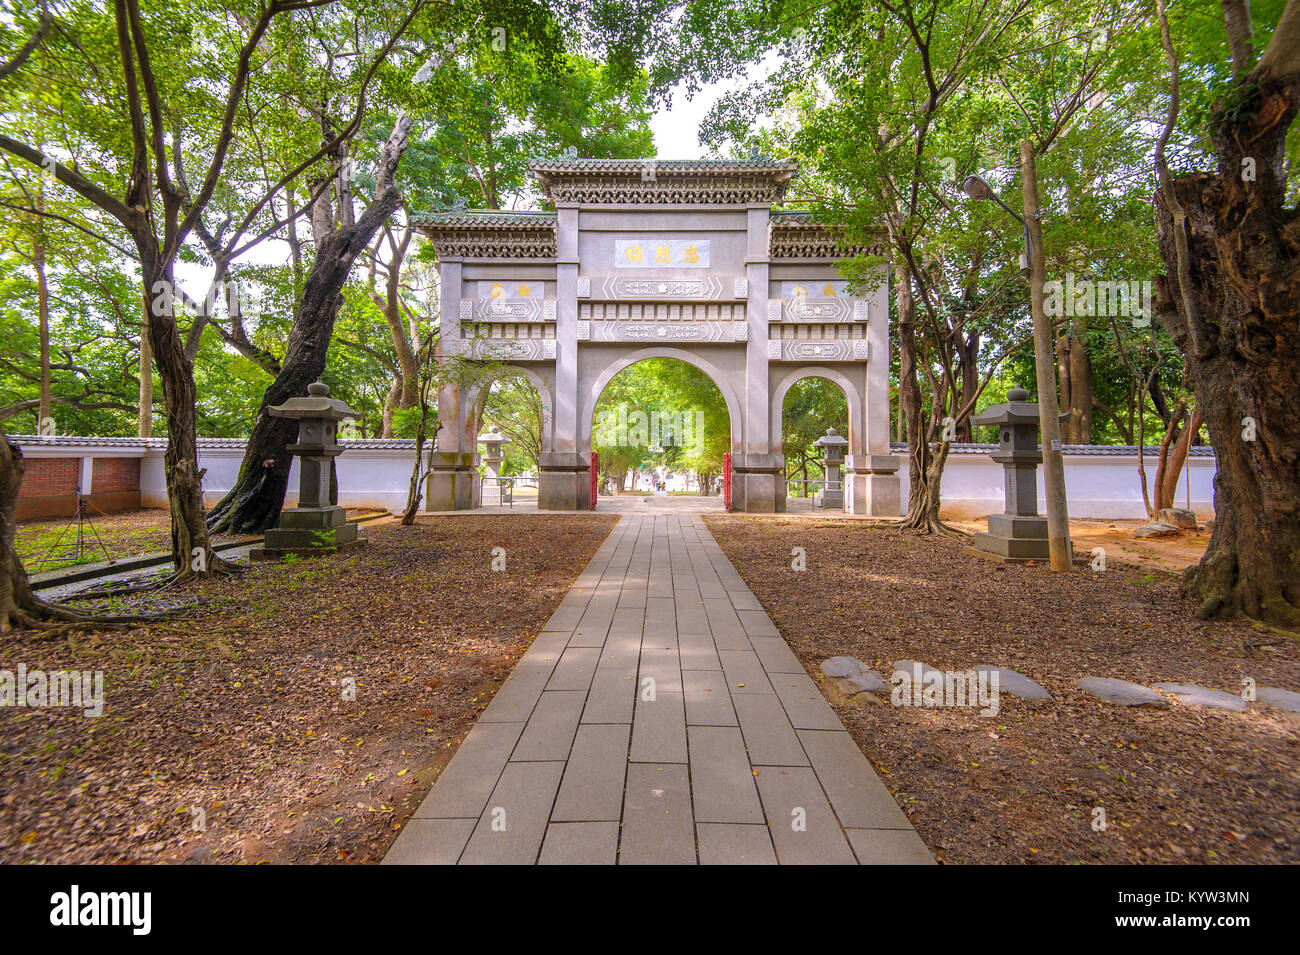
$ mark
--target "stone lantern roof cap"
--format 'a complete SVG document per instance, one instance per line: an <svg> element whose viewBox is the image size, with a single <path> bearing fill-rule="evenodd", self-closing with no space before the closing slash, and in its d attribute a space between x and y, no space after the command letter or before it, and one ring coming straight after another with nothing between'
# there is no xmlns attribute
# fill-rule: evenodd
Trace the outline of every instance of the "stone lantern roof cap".
<svg viewBox="0 0 1300 955"><path fill-rule="evenodd" d="M847 447L849 441L839 434L835 428L829 427L825 435L813 442L814 446L823 447Z"/></svg>
<svg viewBox="0 0 1300 955"><path fill-rule="evenodd" d="M1010 425L1039 424L1039 409L1037 403L1028 401L1029 392L1022 388L1014 388L1007 392L1008 401L1002 404L991 406L981 413L971 418L971 423L976 426L997 425ZM1071 415L1067 412L1059 415L1062 422Z"/></svg>
<svg viewBox="0 0 1300 955"><path fill-rule="evenodd" d="M513 443L510 438L500 432L494 424L488 431L480 435L477 439L479 443L492 444L500 444Z"/></svg>
<svg viewBox="0 0 1300 955"><path fill-rule="evenodd" d="M292 419L317 419L337 421L352 417L359 417L359 414L342 400L328 398L330 387L319 380L308 385L308 395L304 397L294 397L277 406L271 406L269 410L274 416Z"/></svg>

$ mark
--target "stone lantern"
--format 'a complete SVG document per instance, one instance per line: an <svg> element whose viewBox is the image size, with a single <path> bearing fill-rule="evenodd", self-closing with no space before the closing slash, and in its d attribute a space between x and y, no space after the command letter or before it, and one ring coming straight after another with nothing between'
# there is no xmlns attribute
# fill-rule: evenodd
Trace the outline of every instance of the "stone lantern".
<svg viewBox="0 0 1300 955"><path fill-rule="evenodd" d="M968 553L1004 562L1018 562L1049 559L1047 519L1037 513L1037 467L1043 460L1038 438L1039 414L1037 403L1028 402L1029 392L1018 387L1007 392L1008 403L993 406L971 419L973 425L999 427L999 448L989 456L1004 466L1005 512L988 517L988 532L976 532L974 544L963 549Z"/></svg>
<svg viewBox="0 0 1300 955"><path fill-rule="evenodd" d="M823 464L826 478L825 488L815 495L814 502L816 507L843 509L844 503L844 493L839 473L848 445L848 440L839 434L834 427L829 427L825 435L814 442L812 446L821 448L823 452Z"/></svg>
<svg viewBox="0 0 1300 955"><path fill-rule="evenodd" d="M512 442L493 425L489 430L478 438L478 442L486 447L480 458L485 466L484 479L497 487L499 503L509 503L512 498L511 489L500 483L500 467L503 461L503 446Z"/></svg>
<svg viewBox="0 0 1300 955"><path fill-rule="evenodd" d="M250 552L251 559L272 559L291 554L310 556L332 553L364 544L365 540L359 537L357 524L347 522L345 508L330 503L330 486L334 458L344 450L336 439L339 421L358 415L344 401L328 398L330 387L318 381L308 385L308 396L289 399L281 405L268 408L273 416L299 420L298 440L287 449L298 459L300 484L298 506L282 510L276 525L265 532L264 546Z"/></svg>

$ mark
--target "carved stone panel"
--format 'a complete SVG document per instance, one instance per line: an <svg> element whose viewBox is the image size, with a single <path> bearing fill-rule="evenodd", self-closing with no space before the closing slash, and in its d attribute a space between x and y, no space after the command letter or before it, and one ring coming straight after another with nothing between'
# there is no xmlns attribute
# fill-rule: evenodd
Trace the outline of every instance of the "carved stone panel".
<svg viewBox="0 0 1300 955"><path fill-rule="evenodd" d="M460 303L460 316L462 320L471 320L482 323L493 323L552 322L556 321L556 299L498 297L496 298L462 299Z"/></svg>
<svg viewBox="0 0 1300 955"><path fill-rule="evenodd" d="M769 340L768 345L768 360L795 361L866 361L869 355L868 342L864 339L801 339L799 340Z"/></svg>
<svg viewBox="0 0 1300 955"><path fill-rule="evenodd" d="M445 341L444 345L448 354L474 359L508 361L536 361L555 360L557 352L557 342L553 339L474 339Z"/></svg>
<svg viewBox="0 0 1300 955"><path fill-rule="evenodd" d="M598 342L723 342L744 341L747 334L747 326L741 322L700 321L681 322L591 321L590 326L590 340Z"/></svg>

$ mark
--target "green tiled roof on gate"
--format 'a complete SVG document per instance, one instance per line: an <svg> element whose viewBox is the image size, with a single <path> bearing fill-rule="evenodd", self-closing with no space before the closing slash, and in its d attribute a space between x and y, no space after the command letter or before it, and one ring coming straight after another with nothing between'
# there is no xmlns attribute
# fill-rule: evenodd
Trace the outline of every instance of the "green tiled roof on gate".
<svg viewBox="0 0 1300 955"><path fill-rule="evenodd" d="M554 212L537 211L523 211L519 212L500 210L451 210L435 212L416 213L411 216L412 223L416 225L467 227L545 227L554 226L556 216Z"/></svg>
<svg viewBox="0 0 1300 955"><path fill-rule="evenodd" d="M530 171L550 173L577 172L635 172L652 165L656 171L715 173L719 172L758 173L793 173L799 168L795 160L760 157L741 159L690 159L680 160L648 158L633 159L558 158L534 157L528 164Z"/></svg>

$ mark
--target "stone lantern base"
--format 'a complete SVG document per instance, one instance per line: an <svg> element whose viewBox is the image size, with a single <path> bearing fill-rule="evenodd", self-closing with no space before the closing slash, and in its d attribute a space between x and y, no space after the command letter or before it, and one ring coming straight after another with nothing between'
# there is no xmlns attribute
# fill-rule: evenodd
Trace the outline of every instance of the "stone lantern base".
<svg viewBox="0 0 1300 955"><path fill-rule="evenodd" d="M987 532L977 532L974 536L974 544L963 548L964 553L1006 563L1016 563L1049 559L1047 524L1046 518L1042 516L1020 516L1005 514L989 515Z"/></svg>
<svg viewBox="0 0 1300 955"><path fill-rule="evenodd" d="M251 549L249 555L251 560L273 560L291 554L303 557L321 556L362 547L368 542L359 535L358 523L347 521L345 509L336 505L320 508L290 508L282 511L278 525L265 531L263 547Z"/></svg>

